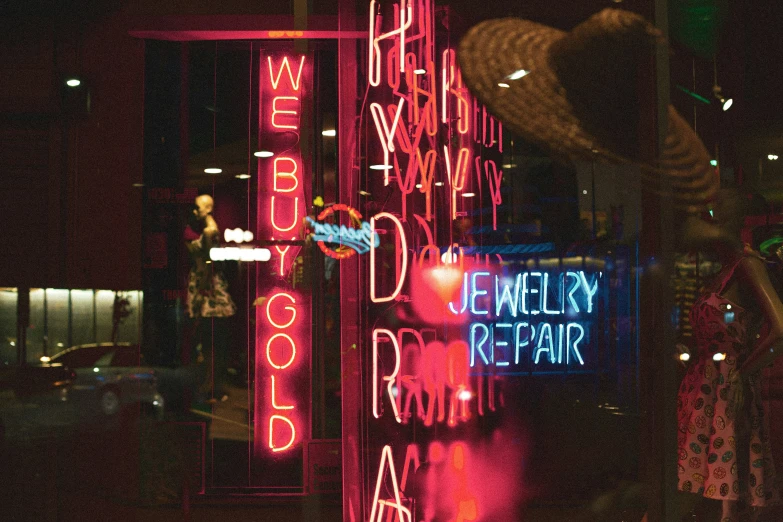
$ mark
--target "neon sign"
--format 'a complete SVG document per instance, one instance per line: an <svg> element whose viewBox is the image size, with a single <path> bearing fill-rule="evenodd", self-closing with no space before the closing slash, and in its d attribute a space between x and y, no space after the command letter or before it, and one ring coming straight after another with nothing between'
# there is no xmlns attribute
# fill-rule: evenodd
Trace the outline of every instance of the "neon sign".
<svg viewBox="0 0 783 522"><path fill-rule="evenodd" d="M309 167L302 159L299 147L302 105L311 88L312 72L307 55L292 56L273 52L261 52L259 75L259 129L257 149L270 152L255 157L258 167L258 217L256 238L269 242L268 257L272 273L257 278L254 432L254 451L256 458L264 462L267 470L271 463L296 463L303 458L303 447L307 440L310 414L309 373L310 335L310 297L296 288L293 282L292 267L301 249L296 243L305 214L305 187L309 186ZM300 484L281 483L277 473L262 473L261 483L266 486L288 486ZM230 234L235 241L246 241L246 234L239 229Z"/></svg>
<svg viewBox="0 0 783 522"><path fill-rule="evenodd" d="M344 259L357 253L362 254L368 252L371 247L377 247L380 242L378 235L372 229L370 223L361 221L362 215L355 209L343 204L336 204L323 210L317 217L318 221L314 220L308 216L306 220L313 231L309 237L317 242L318 246L327 256L337 259ZM347 211L354 227L347 227L343 225L325 223L321 222L338 210ZM328 248L326 244L338 244L338 248Z"/></svg>
<svg viewBox="0 0 783 522"><path fill-rule="evenodd" d="M596 297L602 272L588 275L584 270L555 272L537 271L519 272L512 276L500 276L485 269L464 273L459 303L449 302L448 307L453 315L469 314L475 317L469 327L470 367L475 367L478 361L487 366L507 367L520 365L520 352L530 351L534 365L546 362L553 364L585 364L580 348L587 339L586 325L593 319ZM487 324L486 320L491 317L498 321Z"/></svg>

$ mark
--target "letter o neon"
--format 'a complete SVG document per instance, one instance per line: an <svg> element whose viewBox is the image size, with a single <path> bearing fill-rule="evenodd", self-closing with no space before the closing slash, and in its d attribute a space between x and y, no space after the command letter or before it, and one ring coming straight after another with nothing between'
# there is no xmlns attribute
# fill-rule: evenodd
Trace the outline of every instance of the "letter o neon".
<svg viewBox="0 0 783 522"><path fill-rule="evenodd" d="M274 335L268 340L266 348L266 354L269 364L273 367L277 369L284 369L290 366L294 361L296 353L296 348L295 344L293 340L289 335L283 333L279 333ZM287 339L291 346L291 356L289 360L284 365L279 365L275 364L272 360L271 353L271 346L273 341L279 337Z"/></svg>

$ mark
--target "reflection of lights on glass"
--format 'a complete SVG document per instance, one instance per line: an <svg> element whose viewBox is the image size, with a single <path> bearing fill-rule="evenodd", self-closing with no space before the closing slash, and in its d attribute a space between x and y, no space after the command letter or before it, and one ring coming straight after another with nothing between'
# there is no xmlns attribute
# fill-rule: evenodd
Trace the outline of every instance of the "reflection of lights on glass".
<svg viewBox="0 0 783 522"><path fill-rule="evenodd" d="M462 197L468 198L476 196L475 195L475 193L471 192L466 192L462 194Z"/></svg>
<svg viewBox="0 0 783 522"><path fill-rule="evenodd" d="M136 188L140 188L145 186L144 183L134 183L133 182L132 187Z"/></svg>
<svg viewBox="0 0 783 522"><path fill-rule="evenodd" d="M767 156L769 160L771 160L773 161L778 159L778 155L771 154Z"/></svg>
<svg viewBox="0 0 783 522"><path fill-rule="evenodd" d="M718 164L717 160L714 159L710 161L711 166L717 166Z"/></svg>
<svg viewBox="0 0 783 522"><path fill-rule="evenodd" d="M368 167L372 170L388 170L392 168L392 166L391 165L379 164L375 164Z"/></svg>
<svg viewBox="0 0 783 522"><path fill-rule="evenodd" d="M466 401L471 399L472 395L470 391L468 390L463 390L459 393L458 398L461 400Z"/></svg>
<svg viewBox="0 0 783 522"><path fill-rule="evenodd" d="M586 189L582 191L583 196L584 195L587 195L588 193L588 192Z"/></svg>
<svg viewBox="0 0 783 522"><path fill-rule="evenodd" d="M58 347L62 347L65 345L61 342L58 342L57 345Z"/></svg>
<svg viewBox="0 0 783 522"><path fill-rule="evenodd" d="M398 396L399 392L398 388L395 384L395 386L392 386L391 391L392 391L392 395L396 398Z"/></svg>
<svg viewBox="0 0 783 522"><path fill-rule="evenodd" d="M510 88L510 85L504 82L501 82L497 84L497 85L502 88Z"/></svg>
<svg viewBox="0 0 783 522"><path fill-rule="evenodd" d="M435 186L444 186L444 182L440 181L434 183Z"/></svg>
<svg viewBox="0 0 783 522"><path fill-rule="evenodd" d="M159 404L160 403L156 400L155 400L151 403L155 406L158 406Z"/></svg>
<svg viewBox="0 0 783 522"><path fill-rule="evenodd" d="M220 168L205 168L204 171L205 173L210 174L218 174L222 173L222 169Z"/></svg>
<svg viewBox="0 0 783 522"><path fill-rule="evenodd" d="M241 173L243 174L238 174L234 177L241 180L251 179L250 178L252 177L250 175L246 173Z"/></svg>
<svg viewBox="0 0 783 522"><path fill-rule="evenodd" d="M368 192L363 190L360 190L358 193L359 195L367 197L367 196L371 196L371 193Z"/></svg>
<svg viewBox="0 0 783 522"><path fill-rule="evenodd" d="M79 79L73 78L71 78L66 81L66 85L73 88L74 87L78 87L81 83Z"/></svg>
<svg viewBox="0 0 783 522"><path fill-rule="evenodd" d="M726 359L726 354L721 352L720 352L713 354L713 360L716 361L722 361Z"/></svg>
<svg viewBox="0 0 783 522"><path fill-rule="evenodd" d="M46 363L50 362L50 357L46 356L41 356L40 359L41 362Z"/></svg>
<svg viewBox="0 0 783 522"><path fill-rule="evenodd" d="M97 373L99 372L99 368L98 367L94 367L93 370L96 374Z"/></svg>
<svg viewBox="0 0 783 522"><path fill-rule="evenodd" d="M727 324L733 323L735 319L735 315L734 312L725 312L724 315L724 322Z"/></svg>
<svg viewBox="0 0 783 522"><path fill-rule="evenodd" d="M513 168L517 166L514 164L509 163L508 164L504 164L503 163L502 168Z"/></svg>
<svg viewBox="0 0 783 522"><path fill-rule="evenodd" d="M326 137L335 137L336 135L336 130L334 129L327 129L322 131L322 135Z"/></svg>
<svg viewBox="0 0 783 522"><path fill-rule="evenodd" d="M264 150L260 150L253 153L254 157L265 158L271 157L275 154L273 152Z"/></svg>
<svg viewBox="0 0 783 522"><path fill-rule="evenodd" d="M521 78L529 74L531 72L524 69L520 69L508 75L506 78L510 80L516 80Z"/></svg>
<svg viewBox="0 0 783 522"><path fill-rule="evenodd" d="M690 354L686 352L679 354L679 359L682 361L688 361L690 358Z"/></svg>
<svg viewBox="0 0 783 522"><path fill-rule="evenodd" d="M16 343L13 341L11 341L10 344L11 347L16 346Z"/></svg>
<svg viewBox="0 0 783 522"><path fill-rule="evenodd" d="M727 310L731 310L732 308L731 304L727 304L726 307Z"/></svg>
<svg viewBox="0 0 783 522"><path fill-rule="evenodd" d="M417 184L416 183L415 188L420 189L422 188L422 184Z"/></svg>
<svg viewBox="0 0 783 522"><path fill-rule="evenodd" d="M426 74L426 70L424 69L415 69L413 74L420 75Z"/></svg>

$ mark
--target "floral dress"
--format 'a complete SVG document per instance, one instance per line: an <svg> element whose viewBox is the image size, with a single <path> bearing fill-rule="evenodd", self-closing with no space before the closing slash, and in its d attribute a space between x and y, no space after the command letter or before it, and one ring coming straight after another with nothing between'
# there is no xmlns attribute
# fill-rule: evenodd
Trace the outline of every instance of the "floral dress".
<svg viewBox="0 0 783 522"><path fill-rule="evenodd" d="M213 270L213 265L205 263L208 256L201 247L203 235L190 242L198 247L193 253L194 263L189 273L186 302L187 313L190 318L205 317L232 317L236 311L236 306L228 292L228 286L222 275L218 272Z"/></svg>
<svg viewBox="0 0 783 522"><path fill-rule="evenodd" d="M742 258L735 263L726 267L717 275L713 284L695 302L691 311L691 322L698 355L696 362L690 366L680 386L678 397L678 459L679 489L719 500L743 500L754 506L765 506L777 499L777 492L774 486L775 472L770 445L768 416L761 398L761 375L757 374L744 379L744 400L741 406L734 405L735 391L732 377L738 366L750 352L757 325L762 320L758 313L744 309L721 295ZM714 354L725 354L725 358L718 357L714 358ZM748 475L741 478L743 468Z"/></svg>

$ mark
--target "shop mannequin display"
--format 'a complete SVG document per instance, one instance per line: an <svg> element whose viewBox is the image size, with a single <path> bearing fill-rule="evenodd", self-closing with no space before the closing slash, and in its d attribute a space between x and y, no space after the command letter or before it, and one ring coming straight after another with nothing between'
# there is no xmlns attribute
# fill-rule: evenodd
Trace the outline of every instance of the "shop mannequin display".
<svg viewBox="0 0 783 522"><path fill-rule="evenodd" d="M203 361L208 368L205 388L211 386L212 394L207 402L215 402L228 399L223 386L227 369L227 353L229 329L225 323L226 319L234 315L236 311L236 307L228 291L227 283L220 272L210 260L209 249L218 245L220 236L218 226L212 215L214 204L213 198L207 194L198 196L195 200L194 222L186 228L184 237L191 261L191 267L189 272L186 303L187 316L193 320L194 345L200 344Z"/></svg>
<svg viewBox="0 0 783 522"><path fill-rule="evenodd" d="M737 191L721 190L714 208L714 219L709 222L692 218L685 224L684 240L713 251L719 258L723 267L694 304L691 313L695 352L678 394L678 459L679 489L722 501L721 522L740 521L741 503L749 507L745 520L755 520L761 508L778 501L778 492L775 487L775 468L771 456L768 416L761 398L761 370L783 351L783 306L769 278L765 264L759 255L739 239L749 201Z"/></svg>

